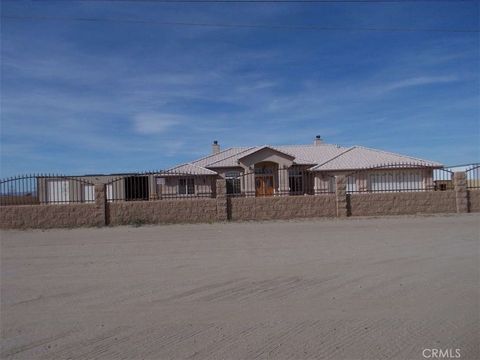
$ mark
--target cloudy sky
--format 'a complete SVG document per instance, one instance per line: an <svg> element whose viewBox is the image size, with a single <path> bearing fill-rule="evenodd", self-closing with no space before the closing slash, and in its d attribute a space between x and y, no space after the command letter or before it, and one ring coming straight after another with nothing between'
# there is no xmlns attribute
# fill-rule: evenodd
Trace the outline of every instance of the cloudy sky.
<svg viewBox="0 0 480 360"><path fill-rule="evenodd" d="M479 29L479 1L463 1L304 3L165 3L153 1L94 1L58 2L2 1L1 50L1 176L35 172L55 172L71 174L120 172L160 169L209 154L211 141L217 139L223 147L246 145L310 143L318 133L328 142L347 146L357 144L453 164L479 161L480 76L479 33L458 31ZM184 26L188 24L261 25L266 27ZM367 28L385 29L390 31L361 31Z"/></svg>

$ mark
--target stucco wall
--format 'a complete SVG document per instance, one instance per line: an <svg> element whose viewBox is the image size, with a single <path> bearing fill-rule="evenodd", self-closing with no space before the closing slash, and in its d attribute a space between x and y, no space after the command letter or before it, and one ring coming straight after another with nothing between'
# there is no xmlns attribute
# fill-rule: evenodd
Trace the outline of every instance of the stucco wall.
<svg viewBox="0 0 480 360"><path fill-rule="evenodd" d="M108 203L106 213L107 223L111 225L121 225L139 223L184 223L207 222L215 221L217 216L217 203L216 199L182 199L180 200L137 201L119 202Z"/></svg>
<svg viewBox="0 0 480 360"><path fill-rule="evenodd" d="M441 192L421 192L399 193L380 193L358 194L351 194L347 206L349 215L354 216L369 216L392 215L406 214L429 213L456 213L456 195L454 191L443 191Z"/></svg>
<svg viewBox="0 0 480 360"><path fill-rule="evenodd" d="M335 195L321 195L319 196L295 196L258 198L254 197L242 197L229 199L228 210L230 220L259 220L282 219L320 217L331 217L335 216Z"/></svg>
<svg viewBox="0 0 480 360"><path fill-rule="evenodd" d="M0 207L0 228L4 229L41 228L53 228L68 227L91 226L104 226L103 213L93 204L74 204L62 205L28 205L6 206Z"/></svg>
<svg viewBox="0 0 480 360"><path fill-rule="evenodd" d="M469 207L469 211L472 212L480 212L480 189L478 190L468 190Z"/></svg>

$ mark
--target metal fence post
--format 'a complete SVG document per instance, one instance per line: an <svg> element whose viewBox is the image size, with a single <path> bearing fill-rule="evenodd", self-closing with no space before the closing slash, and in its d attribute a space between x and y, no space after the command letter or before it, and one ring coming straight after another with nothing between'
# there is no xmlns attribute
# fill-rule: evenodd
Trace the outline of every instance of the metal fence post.
<svg viewBox="0 0 480 360"><path fill-rule="evenodd" d="M217 214L216 219L219 221L227 221L228 219L228 215L227 211L228 201L226 194L226 180L224 179L217 179L216 182L216 200Z"/></svg>
<svg viewBox="0 0 480 360"><path fill-rule="evenodd" d="M346 217L348 213L347 210L347 192L346 194L347 186L347 181L345 176L344 175L340 175L335 177L336 193L336 213L337 217Z"/></svg>
<svg viewBox="0 0 480 360"><path fill-rule="evenodd" d="M457 213L468 213L468 204L467 181L466 172L454 172L454 187L456 198L456 209Z"/></svg>
<svg viewBox="0 0 480 360"><path fill-rule="evenodd" d="M106 188L105 184L99 184L95 185L95 208L96 222L96 226L103 226L107 225L106 208L107 204L106 203Z"/></svg>

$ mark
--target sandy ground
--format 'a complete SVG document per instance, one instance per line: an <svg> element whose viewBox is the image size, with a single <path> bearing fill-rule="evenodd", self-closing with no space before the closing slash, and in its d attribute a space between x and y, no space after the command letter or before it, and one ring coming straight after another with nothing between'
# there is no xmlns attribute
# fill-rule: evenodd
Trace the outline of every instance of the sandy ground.
<svg viewBox="0 0 480 360"><path fill-rule="evenodd" d="M462 359L479 359L479 215L416 217L282 222L182 225L39 231L10 231L1 233L1 304L2 358L9 359L370 359L423 359L423 349L459 349Z"/></svg>

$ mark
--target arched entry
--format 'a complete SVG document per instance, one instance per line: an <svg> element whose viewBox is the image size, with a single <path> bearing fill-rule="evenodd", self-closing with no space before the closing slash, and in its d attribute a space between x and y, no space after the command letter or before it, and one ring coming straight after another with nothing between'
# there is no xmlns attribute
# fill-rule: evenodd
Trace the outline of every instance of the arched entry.
<svg viewBox="0 0 480 360"><path fill-rule="evenodd" d="M273 196L276 182L275 176L278 165L272 162L262 162L255 164L255 196Z"/></svg>

